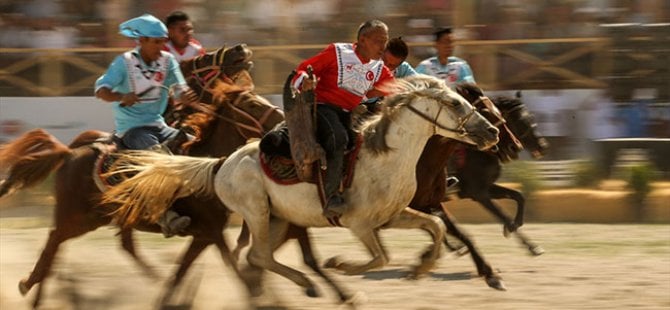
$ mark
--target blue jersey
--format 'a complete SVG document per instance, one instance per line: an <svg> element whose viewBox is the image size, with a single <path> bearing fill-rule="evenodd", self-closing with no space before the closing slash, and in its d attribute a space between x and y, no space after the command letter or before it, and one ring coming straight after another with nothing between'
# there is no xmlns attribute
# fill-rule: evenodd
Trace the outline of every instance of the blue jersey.
<svg viewBox="0 0 670 310"><path fill-rule="evenodd" d="M444 80L448 86L453 87L454 84L464 82L476 83L471 69L468 63L464 60L460 58L452 56L448 57L446 66L441 64L436 56L423 60L416 68L416 72L419 73L433 76Z"/></svg>
<svg viewBox="0 0 670 310"><path fill-rule="evenodd" d="M393 72L394 77L399 78L401 78L417 74L417 73L411 65L405 61L403 61Z"/></svg>
<svg viewBox="0 0 670 310"><path fill-rule="evenodd" d="M185 80L173 55L167 52L162 52L162 57L148 65L143 61L138 48L115 57L105 73L95 81L95 93L104 86L114 92L124 94L132 91L138 94L145 93L140 97L140 101L130 107L121 107L118 101L112 103L117 135L121 136L129 129L142 126L167 126L162 115L167 108L168 100L168 88L175 86L175 96L179 96L183 90L187 88Z"/></svg>

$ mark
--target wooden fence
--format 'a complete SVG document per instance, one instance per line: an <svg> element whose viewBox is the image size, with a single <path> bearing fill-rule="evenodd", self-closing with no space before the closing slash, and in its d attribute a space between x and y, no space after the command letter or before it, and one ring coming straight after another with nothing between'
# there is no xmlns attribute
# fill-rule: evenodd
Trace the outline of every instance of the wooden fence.
<svg viewBox="0 0 670 310"><path fill-rule="evenodd" d="M462 41L457 42L458 55L469 60L476 74L478 82L483 88L489 90L512 89L602 88L608 86L600 79L611 71L610 40L606 38L565 38L557 39ZM92 96L92 87L96 78L100 76L114 57L126 48L21 49L16 48L0 48L0 96ZM285 76L302 60L317 53L325 45L308 45L253 46L255 67L252 72L260 94L279 93ZM413 50L426 50L432 44L411 44ZM414 65L421 60L411 56L408 61Z"/></svg>

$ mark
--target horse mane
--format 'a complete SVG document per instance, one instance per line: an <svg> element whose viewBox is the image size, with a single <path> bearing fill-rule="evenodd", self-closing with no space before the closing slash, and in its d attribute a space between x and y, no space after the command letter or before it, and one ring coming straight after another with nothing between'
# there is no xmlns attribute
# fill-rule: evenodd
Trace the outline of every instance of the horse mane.
<svg viewBox="0 0 670 310"><path fill-rule="evenodd" d="M382 85L381 90L392 95L385 98L382 102L382 111L361 124L359 129L363 134L365 143L368 149L374 154L381 154L389 151L392 149L387 145L385 137L391 124L397 117L398 113L402 107L409 105L416 100L425 98L439 102L452 104L451 96L460 96L449 88L444 82L431 76L419 74L404 78Z"/></svg>
<svg viewBox="0 0 670 310"><path fill-rule="evenodd" d="M517 97L505 96L497 96L492 99L492 100L496 107L502 111L500 112L508 112L516 108L524 105L522 100L521 99Z"/></svg>

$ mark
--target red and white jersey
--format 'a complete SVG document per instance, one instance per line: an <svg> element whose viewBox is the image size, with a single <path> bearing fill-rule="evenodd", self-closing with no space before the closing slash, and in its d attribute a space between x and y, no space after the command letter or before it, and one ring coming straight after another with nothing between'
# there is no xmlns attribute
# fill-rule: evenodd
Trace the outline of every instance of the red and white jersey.
<svg viewBox="0 0 670 310"><path fill-rule="evenodd" d="M207 52L203 47L200 42L194 39L191 39L188 44L184 49L175 48L170 40L165 45L164 50L174 55L178 63L193 58L197 56L203 55Z"/></svg>
<svg viewBox="0 0 670 310"><path fill-rule="evenodd" d="M315 56L302 62L297 69L297 74L293 81L293 87L298 88L306 74L307 66L312 65L314 74L318 79L315 92L317 102L331 104L349 111L353 110L361 101L367 92L380 84L394 79L393 75L381 60L362 59L355 51L355 45L344 43L335 43L330 45Z"/></svg>

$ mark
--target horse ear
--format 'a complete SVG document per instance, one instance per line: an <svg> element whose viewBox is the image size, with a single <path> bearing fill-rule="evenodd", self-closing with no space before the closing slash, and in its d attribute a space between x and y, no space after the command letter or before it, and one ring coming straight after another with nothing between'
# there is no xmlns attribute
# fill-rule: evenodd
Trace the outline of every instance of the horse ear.
<svg viewBox="0 0 670 310"><path fill-rule="evenodd" d="M516 98L520 99L522 96L522 94L520 90L518 90L515 95Z"/></svg>

